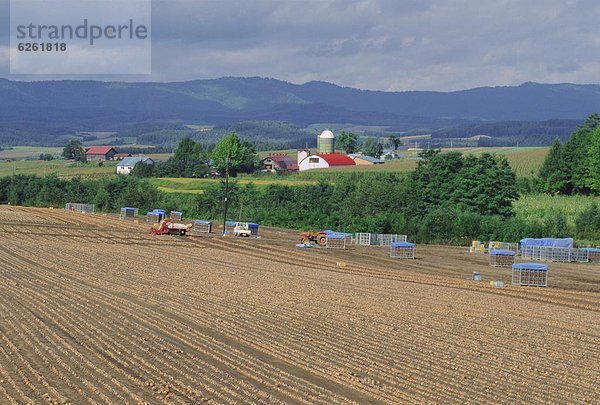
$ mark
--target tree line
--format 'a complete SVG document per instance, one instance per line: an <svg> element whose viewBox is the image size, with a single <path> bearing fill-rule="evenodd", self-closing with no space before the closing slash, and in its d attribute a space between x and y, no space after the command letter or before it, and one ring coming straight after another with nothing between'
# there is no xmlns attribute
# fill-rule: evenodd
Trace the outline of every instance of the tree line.
<svg viewBox="0 0 600 405"><path fill-rule="evenodd" d="M573 195L577 194L586 195L600 195L600 118L599 114L593 114L577 129L565 143L556 139L543 163L538 176L538 188L542 191L550 194Z"/></svg>
<svg viewBox="0 0 600 405"><path fill-rule="evenodd" d="M539 221L516 216L511 204L518 196L515 184L515 175L504 158L491 155L463 156L457 153L445 154L429 150L413 173L345 173L335 177L335 181L320 180L317 184L297 186L273 185L258 187L252 184L241 186L234 180L230 185L229 204L229 220L253 221L266 225L308 230L334 229L338 231L407 234L412 241L420 243L445 243L465 245L472 239L517 241L524 237L557 237L572 236L588 240L600 240L600 210L594 203L580 214L571 228L567 223L566 217L560 213L550 215ZM163 193L148 180L133 176L115 176L87 180L79 178L62 179L52 175L44 177L18 175L0 179L0 204L49 207L61 207L68 202L95 203L97 211L116 212L123 206L139 207L142 213L152 209L183 210L187 218L222 220L224 183L211 184L201 195Z"/></svg>
<svg viewBox="0 0 600 405"><path fill-rule="evenodd" d="M174 177L197 178L208 177L213 169L219 173L224 173L227 168L231 176L236 177L238 173L251 173L259 168L260 162L254 146L249 142L241 140L236 133L232 132L222 138L213 149L207 148L187 137L181 140L173 156L164 162L159 162L153 165L138 163L132 171L132 175L140 177Z"/></svg>

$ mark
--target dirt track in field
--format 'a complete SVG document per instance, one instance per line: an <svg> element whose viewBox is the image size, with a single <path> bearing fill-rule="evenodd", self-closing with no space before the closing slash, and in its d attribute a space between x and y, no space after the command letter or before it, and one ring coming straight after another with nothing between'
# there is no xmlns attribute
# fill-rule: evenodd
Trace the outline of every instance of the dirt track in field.
<svg viewBox="0 0 600 405"><path fill-rule="evenodd" d="M487 256L469 255L465 249L418 245L416 260L392 260L384 247L353 247L345 251L295 248L296 238L293 232L273 229L263 230L261 239L249 240L214 237L154 237L144 232L148 225L122 221L107 216L76 214L64 211L0 206L0 403L54 402L247 403L548 402L600 402L600 264L550 264L549 288L490 287L488 280L510 281L510 270L487 267ZM483 274L485 282L469 281L473 270Z"/></svg>

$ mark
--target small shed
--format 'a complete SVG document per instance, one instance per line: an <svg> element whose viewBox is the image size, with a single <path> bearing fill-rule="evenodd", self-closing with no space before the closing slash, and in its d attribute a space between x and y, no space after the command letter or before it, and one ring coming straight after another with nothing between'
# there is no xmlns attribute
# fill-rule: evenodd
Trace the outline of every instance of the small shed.
<svg viewBox="0 0 600 405"><path fill-rule="evenodd" d="M382 160L375 157L370 156L366 155L350 154L348 156L352 159L353 159L356 165L372 165L383 164L386 163Z"/></svg>
<svg viewBox="0 0 600 405"><path fill-rule="evenodd" d="M537 263L517 263L512 265L512 285L527 286L547 287L548 283L548 265Z"/></svg>
<svg viewBox="0 0 600 405"><path fill-rule="evenodd" d="M129 153L118 153L114 155L114 159L117 160L121 161L122 160L129 157L131 157L133 156Z"/></svg>

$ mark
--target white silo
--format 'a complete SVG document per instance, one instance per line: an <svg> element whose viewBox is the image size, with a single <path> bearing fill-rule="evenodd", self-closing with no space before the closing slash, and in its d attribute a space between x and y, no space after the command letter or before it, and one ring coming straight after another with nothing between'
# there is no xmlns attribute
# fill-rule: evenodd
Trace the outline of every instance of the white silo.
<svg viewBox="0 0 600 405"><path fill-rule="evenodd" d="M318 138L318 153L335 153L335 136L331 130L324 130Z"/></svg>

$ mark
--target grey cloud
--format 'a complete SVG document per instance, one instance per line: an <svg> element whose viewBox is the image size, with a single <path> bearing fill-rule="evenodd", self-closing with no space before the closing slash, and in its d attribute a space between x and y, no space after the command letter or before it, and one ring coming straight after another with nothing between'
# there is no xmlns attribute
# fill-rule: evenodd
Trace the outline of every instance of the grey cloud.
<svg viewBox="0 0 600 405"><path fill-rule="evenodd" d="M359 1L337 0L277 1L273 0L235 1L156 0L153 4L153 75L129 80L184 80L227 76L268 76L299 83L309 80L326 80L342 85L385 90L450 90L486 85L512 85L527 81L554 82L559 81L598 82L596 57L600 50L597 22L600 18L600 4L593 0L481 0L369 0ZM0 75L7 71L0 60ZM0 0L0 10L7 1Z"/></svg>

